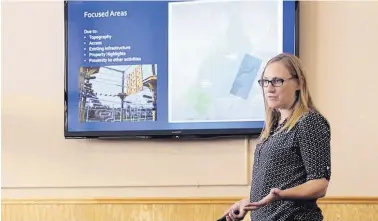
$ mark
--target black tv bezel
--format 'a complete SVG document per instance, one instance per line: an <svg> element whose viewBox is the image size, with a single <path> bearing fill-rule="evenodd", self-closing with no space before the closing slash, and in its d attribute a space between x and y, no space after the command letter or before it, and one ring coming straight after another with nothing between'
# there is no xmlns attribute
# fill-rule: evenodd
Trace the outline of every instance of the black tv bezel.
<svg viewBox="0 0 378 221"><path fill-rule="evenodd" d="M237 137L258 137L262 131L262 128L232 129L195 129L173 130L151 130L119 131L94 131L76 132L68 131L68 106L67 108L68 97L67 93L68 83L67 77L68 73L68 8L67 6L68 0L64 0L64 5L64 76L64 135L66 139L87 139L92 138L115 139L149 139L154 138L167 139L165 138L174 139L202 139ZM295 55L299 57L299 5L299 1L295 0L295 26L294 41Z"/></svg>

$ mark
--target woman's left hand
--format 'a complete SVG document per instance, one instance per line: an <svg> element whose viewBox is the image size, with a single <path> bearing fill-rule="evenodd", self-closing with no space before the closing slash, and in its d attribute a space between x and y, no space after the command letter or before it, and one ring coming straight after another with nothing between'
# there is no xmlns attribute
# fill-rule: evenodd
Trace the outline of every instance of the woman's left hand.
<svg viewBox="0 0 378 221"><path fill-rule="evenodd" d="M282 198L280 195L281 190L277 188L273 188L268 195L264 197L264 198L257 202L252 202L247 204L244 208L244 210L249 211L251 211L266 205L274 201L279 200Z"/></svg>

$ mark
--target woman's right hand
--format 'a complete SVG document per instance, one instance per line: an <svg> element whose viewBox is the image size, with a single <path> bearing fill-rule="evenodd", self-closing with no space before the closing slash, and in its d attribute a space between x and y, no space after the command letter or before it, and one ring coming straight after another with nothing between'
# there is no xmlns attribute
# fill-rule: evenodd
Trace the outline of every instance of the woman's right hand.
<svg viewBox="0 0 378 221"><path fill-rule="evenodd" d="M226 220L229 221L234 221L243 220L245 216L247 213L248 212L244 210L245 204L246 206L249 202L249 199L243 199L233 204L224 214L226 216ZM234 212L236 211L240 212L237 214Z"/></svg>

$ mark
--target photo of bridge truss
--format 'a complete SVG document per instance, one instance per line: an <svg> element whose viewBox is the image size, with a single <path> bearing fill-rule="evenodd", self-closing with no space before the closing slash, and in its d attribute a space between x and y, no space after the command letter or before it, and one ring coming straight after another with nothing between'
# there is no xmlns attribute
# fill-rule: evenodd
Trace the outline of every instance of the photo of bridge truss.
<svg viewBox="0 0 378 221"><path fill-rule="evenodd" d="M157 75L157 64L144 64L142 65L126 65L114 66L92 67L81 67L79 73L79 116L80 122L125 122L156 121L156 97Z"/></svg>

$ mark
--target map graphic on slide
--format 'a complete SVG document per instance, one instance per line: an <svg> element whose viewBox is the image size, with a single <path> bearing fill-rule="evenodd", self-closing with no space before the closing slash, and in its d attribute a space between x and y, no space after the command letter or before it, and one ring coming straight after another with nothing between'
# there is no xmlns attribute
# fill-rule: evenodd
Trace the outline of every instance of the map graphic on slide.
<svg viewBox="0 0 378 221"><path fill-rule="evenodd" d="M264 105L262 89L257 82L268 59L274 56L282 51L282 4L278 1L222 1L194 2L169 2L169 21L168 70L169 74L168 85L168 115L170 123L189 122L254 121L264 119Z"/></svg>

